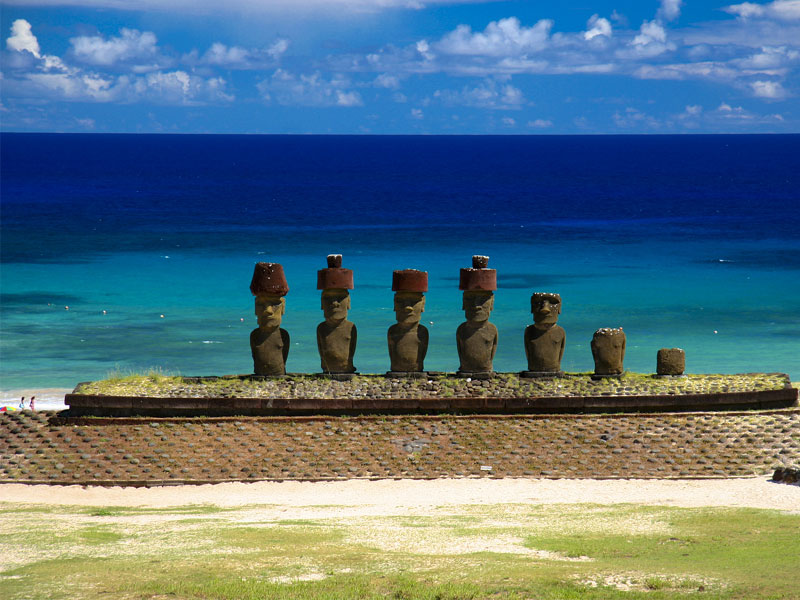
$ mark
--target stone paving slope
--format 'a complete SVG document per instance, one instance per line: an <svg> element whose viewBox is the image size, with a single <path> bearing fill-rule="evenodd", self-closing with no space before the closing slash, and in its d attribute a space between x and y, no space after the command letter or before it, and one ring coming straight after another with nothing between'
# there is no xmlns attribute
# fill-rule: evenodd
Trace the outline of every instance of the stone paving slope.
<svg viewBox="0 0 800 600"><path fill-rule="evenodd" d="M239 480L259 480L360 478L513 477L596 478L735 477L769 473L779 465L800 465L800 408L768 411L666 414L507 416L229 418L139 419L64 419L53 413L22 411L0 415L0 481L129 485L187 482L194 483Z"/></svg>

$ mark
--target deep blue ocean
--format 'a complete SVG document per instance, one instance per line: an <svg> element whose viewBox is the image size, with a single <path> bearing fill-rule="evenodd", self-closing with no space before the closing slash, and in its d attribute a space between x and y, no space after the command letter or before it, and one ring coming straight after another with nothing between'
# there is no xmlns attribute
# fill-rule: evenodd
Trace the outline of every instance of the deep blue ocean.
<svg viewBox="0 0 800 600"><path fill-rule="evenodd" d="M414 268L430 271L425 320L431 334L427 369L456 370L455 328L463 319L457 276L475 254L488 254L500 280L492 320L500 328L495 370L516 371L526 368L522 332L531 321L529 298L533 290L561 293L567 344L562 367L571 372L593 369L589 342L597 327L623 327L627 335L626 369L653 373L659 347L684 347L689 372L783 371L800 380L800 135L650 136L295 136L6 134L1 135L0 389L66 387L115 372L160 370L189 376L252 372L248 335L256 325L249 285L255 261L282 262L291 288L283 325L291 334L290 372L318 372L315 327L322 319L315 275L329 253L341 253L355 277L350 318L358 327L357 369L364 374L389 370L385 331L393 322L391 279L393 269Z"/></svg>

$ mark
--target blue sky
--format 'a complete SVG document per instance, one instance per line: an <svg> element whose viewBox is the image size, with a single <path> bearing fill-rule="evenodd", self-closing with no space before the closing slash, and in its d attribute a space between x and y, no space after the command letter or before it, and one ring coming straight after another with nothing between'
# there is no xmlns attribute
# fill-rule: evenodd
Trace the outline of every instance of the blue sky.
<svg viewBox="0 0 800 600"><path fill-rule="evenodd" d="M0 118L3 131L222 133L530 134L633 133L751 133L800 131L800 0L727 4L713 0L456 1L414 0L5 0L1 1L2 67Z"/></svg>

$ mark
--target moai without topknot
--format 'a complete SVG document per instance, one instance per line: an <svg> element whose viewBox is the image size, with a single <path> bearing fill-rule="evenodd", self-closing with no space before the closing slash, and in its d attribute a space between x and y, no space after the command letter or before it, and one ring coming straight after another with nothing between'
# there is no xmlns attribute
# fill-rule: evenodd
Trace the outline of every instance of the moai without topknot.
<svg viewBox="0 0 800 600"><path fill-rule="evenodd" d="M685 369L685 350L678 348L663 348L657 351L657 375L662 376L683 376Z"/></svg>
<svg viewBox="0 0 800 600"><path fill-rule="evenodd" d="M387 337L391 368L389 376L411 376L422 373L424 369L423 363L427 352L429 337L428 329L420 323L421 315L424 311L425 301L424 293L428 291L428 272L412 269L393 271L392 289L395 293L394 298L394 307L397 323L388 328Z"/></svg>
<svg viewBox="0 0 800 600"><path fill-rule="evenodd" d="M531 310L534 320L534 324L527 327L524 333L524 343L528 366L528 370L521 373L522 377L551 377L563 375L560 366L565 346L565 330L557 324L562 307L560 294L536 292L531 295Z"/></svg>
<svg viewBox="0 0 800 600"><path fill-rule="evenodd" d="M350 374L356 371L353 362L357 339L357 330L355 325L347 319L350 302L349 290L354 288L352 270L341 267L343 255L333 254L327 256L328 267L318 271L317 282L317 289L321 291L321 305L325 319L317 328L317 340L322 372L328 374Z"/></svg>
<svg viewBox="0 0 800 600"><path fill-rule="evenodd" d="M616 329L610 328L602 328L595 331L591 344L591 348L595 364L595 378L610 377L619 377L623 372L623 364L626 345L626 337L621 327Z"/></svg>
<svg viewBox="0 0 800 600"><path fill-rule="evenodd" d="M250 286L251 293L255 296L255 313L259 326L250 333L250 344L254 365L255 375L274 376L286 375L285 366L290 346L290 338L288 332L280 327L285 308L285 297L289 290L282 265L275 263L260 262L256 264Z"/></svg>
<svg viewBox="0 0 800 600"><path fill-rule="evenodd" d="M487 268L489 256L472 256L472 268L461 268L459 289L463 291L462 309L465 313L466 321L459 326L456 333L457 347L460 364L458 373L464 376L487 375L493 371L493 359L496 353L498 338L497 328L488 321L493 308L494 298L493 292L497 289L496 270Z"/></svg>

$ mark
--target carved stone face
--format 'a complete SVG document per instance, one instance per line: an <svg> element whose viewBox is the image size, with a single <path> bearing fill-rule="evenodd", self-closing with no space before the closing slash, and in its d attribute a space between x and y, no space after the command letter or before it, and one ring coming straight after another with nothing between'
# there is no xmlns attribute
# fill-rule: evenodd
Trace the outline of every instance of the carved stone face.
<svg viewBox="0 0 800 600"><path fill-rule="evenodd" d="M425 298L423 294L419 292L396 292L394 298L394 309L398 323L403 324L411 325L419 322L425 305Z"/></svg>
<svg viewBox="0 0 800 600"><path fill-rule="evenodd" d="M531 299L531 305L535 325L547 326L557 324L558 317L561 312L561 299L559 295L547 293L534 293Z"/></svg>
<svg viewBox="0 0 800 600"><path fill-rule="evenodd" d="M463 295L462 309L464 310L467 321L475 323L479 323L487 321L493 308L494 297L492 291L465 291Z"/></svg>
<svg viewBox="0 0 800 600"><path fill-rule="evenodd" d="M350 299L349 292L345 289L328 289L322 291L321 298L321 307L324 313L325 320L329 322L336 322L341 321L347 318L347 314L350 307Z"/></svg>
<svg viewBox="0 0 800 600"><path fill-rule="evenodd" d="M281 323L282 317L285 311L285 298L280 296L272 295L258 295L255 300L255 314L258 320L258 324L259 328L271 328L278 327Z"/></svg>

